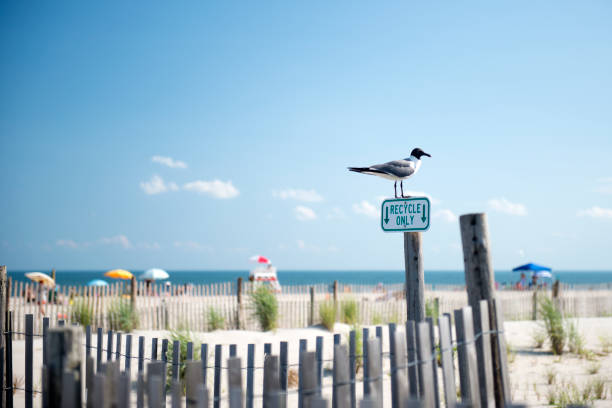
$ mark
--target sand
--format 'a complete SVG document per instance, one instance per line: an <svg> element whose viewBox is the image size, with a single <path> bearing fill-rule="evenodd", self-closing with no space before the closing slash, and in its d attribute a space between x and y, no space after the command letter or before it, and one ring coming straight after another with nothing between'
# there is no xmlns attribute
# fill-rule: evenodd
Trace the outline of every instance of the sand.
<svg viewBox="0 0 612 408"><path fill-rule="evenodd" d="M578 329L585 339L585 348L590 351L590 358L572 354L566 354L561 357L553 356L546 343L542 349L535 349L532 333L539 328L539 323L531 321L512 321L504 323L508 343L513 351L510 355L510 369L512 393L514 402L525 402L532 406L547 406L547 396L550 390L556 389L562 386L568 389L566 382L575 384L580 388L593 379L600 378L605 381L607 400L595 402L595 406L612 406L612 354L603 353L600 338L606 338L612 341L612 318L582 318L576 320ZM209 343L209 366L214 365L213 349L215 344L223 344L223 366L228 355L230 344L237 344L239 356L244 356L243 365L246 358L248 343L256 344L256 367L263 367L263 351L264 343L271 343L273 355L278 353L281 341L289 341L289 362L291 370L297 370L299 339L307 339L309 350L314 350L316 336L324 336L324 360L331 360L333 351L333 334L320 327L312 327L301 329L279 329L273 332L237 331L218 331L207 333L193 333L194 340ZM21 340L13 342L14 376L18 378L25 376L24 358L25 342ZM135 331L132 349L137 350L137 336L145 336L146 356L150 357L151 338L166 338L169 333L161 331ZM35 370L34 389L40 389L40 366L42 359L42 342L38 338L34 342L34 354ZM324 386L324 395L331 396L331 372L325 369ZM262 370L256 370L255 395L261 395L262 379ZM335 331L342 334L343 342L347 341L348 326L337 323ZM390 406L390 382L387 378L384 383L385 391L385 406ZM18 391L15 395L15 406L23 406L23 391ZM294 388L289 397L289 406L295 406L297 399ZM555 384L548 385L547 372L555 372ZM388 350L388 333L385 327L383 349ZM212 368L208 375L208 387L212 390ZM137 362L132 361L132 373L134 379ZM226 392L226 378L222 379L223 394ZM324 361L324 368L331 368L331 361ZM362 384L357 384L358 395L362 394ZM389 369L388 362L385 366L385 372ZM35 401L35 406L40 406L39 401ZM106 347L106 336L104 336L104 347ZM95 335L92 343L96 345ZM125 344L121 348L125 353ZM374 333L373 326L370 333Z"/></svg>

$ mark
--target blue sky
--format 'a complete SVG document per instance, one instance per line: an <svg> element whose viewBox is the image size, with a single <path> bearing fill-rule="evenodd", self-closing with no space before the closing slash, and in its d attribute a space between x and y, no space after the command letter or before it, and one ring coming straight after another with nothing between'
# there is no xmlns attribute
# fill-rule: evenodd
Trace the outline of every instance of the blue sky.
<svg viewBox="0 0 612 408"><path fill-rule="evenodd" d="M246 269L251 254L267 254L280 269L402 269L402 234L384 234L379 225L380 198L393 195L393 182L348 172L346 166L362 166L405 157L417 146L431 154L416 177L404 183L407 190L427 193L432 199L432 227L423 237L426 269L461 269L462 261L457 215L487 211L495 266L501 270L532 260L561 269L611 269L612 195L612 4L606 1L577 2L441 2L434 7L414 2L307 2L303 4L216 2L171 3L163 2L4 2L0 6L0 149L2 153L0 216L0 262L12 269L84 269L164 267L170 269Z"/></svg>

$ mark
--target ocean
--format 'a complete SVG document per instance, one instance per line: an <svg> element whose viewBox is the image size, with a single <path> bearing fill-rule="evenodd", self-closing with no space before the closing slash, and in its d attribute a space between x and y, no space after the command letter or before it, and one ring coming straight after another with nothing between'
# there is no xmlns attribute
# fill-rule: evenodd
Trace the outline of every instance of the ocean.
<svg viewBox="0 0 612 408"><path fill-rule="evenodd" d="M387 284L404 282L404 271L388 271L366 270L353 271L343 270L318 270L314 271L304 270L278 270L278 278L281 285L305 285L321 283L331 283L335 280L345 284ZM175 284L182 284L186 283L201 284L234 281L239 277L248 278L248 270L224 271L203 271L168 270L171 282ZM589 284L612 283L612 271L553 271L554 278L569 284ZM80 271L67 271L57 270L56 275L56 282L60 285L83 285L94 279L112 280L103 276L105 271L100 270ZM465 283L463 271L429 271L425 270L425 280L427 284L438 285L464 285ZM514 283L519 280L520 273L501 270L495 272L495 279L499 284ZM28 271L9 271L8 275L15 281L29 281L24 275ZM132 270L136 277L143 271L137 270ZM51 274L51 272L42 270L41 272Z"/></svg>

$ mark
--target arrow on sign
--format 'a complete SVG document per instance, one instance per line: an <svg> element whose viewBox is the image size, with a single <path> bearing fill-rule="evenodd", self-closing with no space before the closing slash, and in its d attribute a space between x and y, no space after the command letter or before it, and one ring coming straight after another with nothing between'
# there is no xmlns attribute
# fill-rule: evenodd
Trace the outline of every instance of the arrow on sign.
<svg viewBox="0 0 612 408"><path fill-rule="evenodd" d="M386 212L386 215L384 220L385 222L385 224L387 224L389 220L388 215L388 207L385 208Z"/></svg>
<svg viewBox="0 0 612 408"><path fill-rule="evenodd" d="M425 222L427 218L426 217L424 212L423 215L421 218L422 221Z"/></svg>

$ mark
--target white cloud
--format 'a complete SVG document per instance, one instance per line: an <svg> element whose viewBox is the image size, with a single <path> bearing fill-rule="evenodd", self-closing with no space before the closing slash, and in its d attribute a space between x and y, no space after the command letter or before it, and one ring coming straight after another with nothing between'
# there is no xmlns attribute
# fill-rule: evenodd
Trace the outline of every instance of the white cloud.
<svg viewBox="0 0 612 408"><path fill-rule="evenodd" d="M231 181L224 182L219 180L207 181L197 180L192 182L186 183L183 187L184 190L203 194L207 194L215 198L222 199L230 199L239 195L239 191L233 185Z"/></svg>
<svg viewBox="0 0 612 408"><path fill-rule="evenodd" d="M160 156L156 155L151 158L152 162L158 163L166 166L172 168L179 168L183 169L187 168L187 164L184 162L179 160L175 160L170 157Z"/></svg>
<svg viewBox="0 0 612 408"><path fill-rule="evenodd" d="M590 207L592 208L577 211L577 215L582 217L583 216L595 218L612 219L612 209L606 208L602 208L598 206Z"/></svg>
<svg viewBox="0 0 612 408"><path fill-rule="evenodd" d="M210 246L193 241L175 241L173 245L177 248L178 248L191 251L212 251L212 247L210 247Z"/></svg>
<svg viewBox="0 0 612 408"><path fill-rule="evenodd" d="M457 215L454 214L451 210L447 209L441 209L434 212L433 215L434 218L440 218L449 223L453 223L457 221L458 219Z"/></svg>
<svg viewBox="0 0 612 408"><path fill-rule="evenodd" d="M124 249L129 249L133 247L132 243L129 240L125 235L115 235L117 236L101 238L99 241L100 244L107 245L118 245L122 247Z"/></svg>
<svg viewBox="0 0 612 408"><path fill-rule="evenodd" d="M79 247L79 244L73 240L69 239L60 239L56 241L56 245L61 247L72 248L70 249L75 249Z"/></svg>
<svg viewBox="0 0 612 408"><path fill-rule="evenodd" d="M511 215L524 216L528 214L526 208L523 204L517 203L513 203L509 201L505 198L496 198L488 200L487 204L492 210L500 212Z"/></svg>
<svg viewBox="0 0 612 408"><path fill-rule="evenodd" d="M377 208L366 200L364 200L359 203L356 203L352 205L353 210L356 214L360 214L373 218L375 218L379 216L379 212Z"/></svg>
<svg viewBox="0 0 612 408"><path fill-rule="evenodd" d="M157 175L153 175L150 181L140 183L140 187L146 194L151 195L162 193L169 191L178 191L178 186L173 182L165 183L161 177Z"/></svg>
<svg viewBox="0 0 612 408"><path fill-rule="evenodd" d="M317 216L314 210L308 207L302 206L301 205L296 207L295 206L294 213L296 217L299 221L309 221L314 220L318 217Z"/></svg>
<svg viewBox="0 0 612 408"><path fill-rule="evenodd" d="M313 189L308 190L300 189L284 189L286 190L273 191L272 193L273 197L285 200L290 199L299 201L310 202L319 202L323 201L323 197Z"/></svg>
<svg viewBox="0 0 612 408"><path fill-rule="evenodd" d="M161 247L159 243L155 242L151 243L147 242L141 242L137 244L137 246L138 248L148 250L157 250L161 249Z"/></svg>

